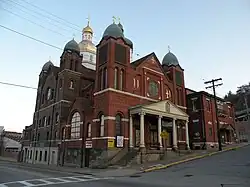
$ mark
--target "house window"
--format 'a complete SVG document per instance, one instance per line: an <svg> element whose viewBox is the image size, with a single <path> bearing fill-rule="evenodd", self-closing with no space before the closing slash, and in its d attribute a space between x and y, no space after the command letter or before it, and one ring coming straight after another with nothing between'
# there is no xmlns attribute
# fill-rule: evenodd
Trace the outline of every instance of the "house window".
<svg viewBox="0 0 250 187"><path fill-rule="evenodd" d="M212 136L212 128L209 128L209 136Z"/></svg>
<svg viewBox="0 0 250 187"><path fill-rule="evenodd" d="M197 111L197 98L193 98L192 101L192 109L193 111Z"/></svg>
<svg viewBox="0 0 250 187"><path fill-rule="evenodd" d="M72 79L70 82L70 89L74 89L74 83Z"/></svg>
<svg viewBox="0 0 250 187"><path fill-rule="evenodd" d="M119 114L117 114L115 118L115 122L116 132L116 136L120 136L122 134L121 129L121 115Z"/></svg>
<svg viewBox="0 0 250 187"><path fill-rule="evenodd" d="M104 136L105 125L104 120L104 116L103 113L100 117L100 136Z"/></svg>
<svg viewBox="0 0 250 187"><path fill-rule="evenodd" d="M90 138L91 136L91 123L88 123L87 128L88 128L88 132L87 137Z"/></svg>
<svg viewBox="0 0 250 187"><path fill-rule="evenodd" d="M117 89L118 87L118 68L115 68L114 77L114 89Z"/></svg>
<svg viewBox="0 0 250 187"><path fill-rule="evenodd" d="M211 112L209 111L211 111L210 100L208 99L206 99L206 107L207 111Z"/></svg>
<svg viewBox="0 0 250 187"><path fill-rule="evenodd" d="M72 117L71 122L71 139L73 139L80 138L80 129L81 119L80 114L79 112L75 112Z"/></svg>

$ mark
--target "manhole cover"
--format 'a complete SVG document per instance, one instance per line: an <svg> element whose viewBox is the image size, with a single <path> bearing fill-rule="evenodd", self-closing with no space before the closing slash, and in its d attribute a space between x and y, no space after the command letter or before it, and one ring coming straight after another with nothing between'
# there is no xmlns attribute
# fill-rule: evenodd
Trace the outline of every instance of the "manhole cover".
<svg viewBox="0 0 250 187"><path fill-rule="evenodd" d="M183 176L185 177L192 177L194 175L188 174L186 175Z"/></svg>

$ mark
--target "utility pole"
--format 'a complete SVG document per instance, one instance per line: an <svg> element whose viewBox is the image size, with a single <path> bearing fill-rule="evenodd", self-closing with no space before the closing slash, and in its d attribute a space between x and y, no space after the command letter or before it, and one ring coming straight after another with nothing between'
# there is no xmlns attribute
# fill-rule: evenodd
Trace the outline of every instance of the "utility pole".
<svg viewBox="0 0 250 187"><path fill-rule="evenodd" d="M248 101L247 96L249 93L249 86L248 85L244 85L240 87L238 87L239 91L237 91L241 94L243 94L245 106L246 107L247 119L248 121L249 119L249 112Z"/></svg>
<svg viewBox="0 0 250 187"><path fill-rule="evenodd" d="M211 84L213 85L206 87L206 89L213 88L213 93L215 104L216 122L217 120L217 135L219 147L219 151L222 151L221 137L220 134L220 125L218 115L217 97L216 96L215 87L217 87L223 85L223 83L220 83L215 85L215 82L220 81L222 81L222 78L217 78L219 79L213 79L209 81L204 82L204 84L209 84L213 83Z"/></svg>

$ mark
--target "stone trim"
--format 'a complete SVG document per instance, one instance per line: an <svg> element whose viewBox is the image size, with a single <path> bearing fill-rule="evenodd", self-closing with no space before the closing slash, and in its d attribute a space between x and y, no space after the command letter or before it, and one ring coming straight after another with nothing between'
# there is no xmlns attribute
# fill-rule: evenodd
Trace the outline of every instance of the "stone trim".
<svg viewBox="0 0 250 187"><path fill-rule="evenodd" d="M147 67L143 67L143 68L158 74L163 75L165 74L162 73Z"/></svg>
<svg viewBox="0 0 250 187"><path fill-rule="evenodd" d="M178 107L182 109L187 109L187 107L178 105L175 105Z"/></svg>
<svg viewBox="0 0 250 187"><path fill-rule="evenodd" d="M115 120L115 117L111 116L106 116L105 115L104 120ZM130 120L126 118L122 118L121 120L125 122L128 122ZM91 120L94 122L99 122L100 120L101 119L96 119L98 118Z"/></svg>
<svg viewBox="0 0 250 187"><path fill-rule="evenodd" d="M157 102L158 100L153 99L146 97L135 94L128 92L123 91L114 89L115 88L107 88L98 92L96 92L95 91L94 96L99 95L108 91L111 91L119 93L130 96L135 97L142 99L148 100L151 101Z"/></svg>
<svg viewBox="0 0 250 187"><path fill-rule="evenodd" d="M98 140L103 139L103 140L108 139L117 139L114 137L91 137L93 138L88 138L88 140L92 140L90 139L94 140ZM124 140L129 140L129 138L124 138Z"/></svg>
<svg viewBox="0 0 250 187"><path fill-rule="evenodd" d="M65 68L65 69L58 73L58 75L59 75L65 72L69 72L73 74L81 76L83 74L69 69Z"/></svg>
<svg viewBox="0 0 250 187"><path fill-rule="evenodd" d="M169 114L165 112L162 112L157 110L142 108L137 108L139 109L134 109L130 111L130 113L131 115L141 113L146 113L158 116L163 116L168 117L173 119L177 119L181 120L188 121L188 117L174 114Z"/></svg>
<svg viewBox="0 0 250 187"><path fill-rule="evenodd" d="M37 111L34 112L37 113L47 109L51 107L60 103L72 103L70 101L66 100L61 100L57 102L43 108Z"/></svg>

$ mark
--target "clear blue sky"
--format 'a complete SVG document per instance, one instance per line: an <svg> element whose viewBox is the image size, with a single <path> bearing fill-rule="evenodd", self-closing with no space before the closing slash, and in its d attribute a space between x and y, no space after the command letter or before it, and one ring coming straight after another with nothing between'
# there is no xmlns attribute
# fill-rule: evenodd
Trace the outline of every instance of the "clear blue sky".
<svg viewBox="0 0 250 187"><path fill-rule="evenodd" d="M77 25L77 30L70 27L74 27L27 4L22 0L0 0L0 24L54 45L63 48L66 42L74 36L79 42L81 38L81 29L86 25L88 13L91 18L91 25L95 32L95 42L99 41L105 28L112 23L112 16L119 16L125 29L125 35L133 41L136 51L141 57L151 52L155 52L161 61L163 57L168 51L168 45L172 46L171 50L177 57L181 65L185 70L185 81L187 87L197 90L204 90L204 80L222 77L224 85L217 89L218 95L222 96L230 90L235 91L238 86L249 82L250 54L250 0L211 0L207 1L193 0L186 1L176 0L161 0L155 1L151 0L135 1L93 0L89 1L77 0L66 1L52 0L25 0ZM0 44L1 58L0 81L26 85L36 87L42 65L51 58L55 65L59 65L61 51L34 41L0 28ZM8 130L21 131L25 125L31 125L35 104L36 90L0 85L0 124ZM42 28L27 21L20 17L24 17L46 28ZM49 17L39 15L29 10L34 10ZM59 20L59 22L51 22L48 17ZM10 14L7 10L19 15L19 17ZM16 4L25 5L26 9Z"/></svg>

